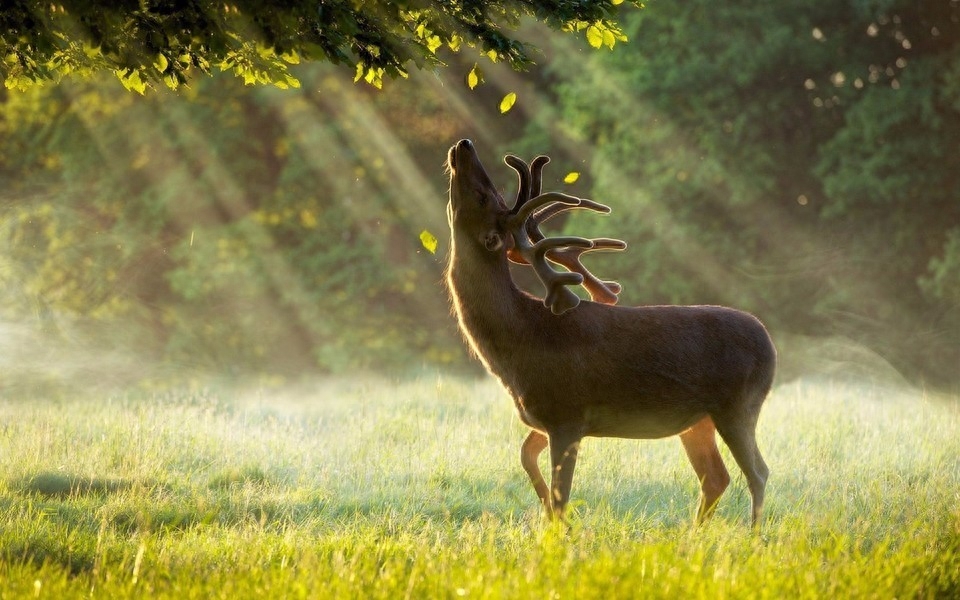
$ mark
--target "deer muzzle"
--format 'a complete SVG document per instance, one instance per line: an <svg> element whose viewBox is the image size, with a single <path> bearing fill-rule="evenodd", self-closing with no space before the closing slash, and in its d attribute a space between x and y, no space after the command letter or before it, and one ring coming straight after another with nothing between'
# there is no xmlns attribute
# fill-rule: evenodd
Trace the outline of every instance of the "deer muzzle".
<svg viewBox="0 0 960 600"><path fill-rule="evenodd" d="M447 165L452 175L460 175L463 170L475 165L480 166L479 159L473 144L470 139L463 139L451 147L448 153Z"/></svg>

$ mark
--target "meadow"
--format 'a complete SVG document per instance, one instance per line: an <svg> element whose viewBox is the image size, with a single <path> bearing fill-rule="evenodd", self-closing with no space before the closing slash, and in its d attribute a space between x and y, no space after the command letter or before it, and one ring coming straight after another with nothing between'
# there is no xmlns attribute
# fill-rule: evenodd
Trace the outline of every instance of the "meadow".
<svg viewBox="0 0 960 600"><path fill-rule="evenodd" d="M586 439L577 468L569 528L546 523L517 457L524 433L505 394L493 382L432 375L401 383L369 378L334 380L291 388L245 391L197 389L175 392L45 398L11 396L0 401L0 598L327 598L945 598L960 595L960 406L957 399L871 383L807 378L776 386L762 413L758 438L771 469L764 522L758 534L749 529L746 483L723 447L733 481L712 522L698 529L691 524L699 487L677 439L643 441Z"/></svg>

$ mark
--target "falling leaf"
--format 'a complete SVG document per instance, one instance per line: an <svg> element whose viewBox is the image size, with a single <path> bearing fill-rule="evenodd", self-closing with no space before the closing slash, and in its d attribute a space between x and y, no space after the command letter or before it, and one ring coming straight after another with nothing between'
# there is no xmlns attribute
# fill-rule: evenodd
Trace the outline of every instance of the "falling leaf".
<svg viewBox="0 0 960 600"><path fill-rule="evenodd" d="M435 255L438 243L438 239L431 233L425 229L420 233L419 238L424 248L430 252Z"/></svg>
<svg viewBox="0 0 960 600"><path fill-rule="evenodd" d="M505 113L509 111L513 106L516 102L517 96L515 92L510 92L504 96L500 103L499 107L500 113Z"/></svg>
<svg viewBox="0 0 960 600"><path fill-rule="evenodd" d="M564 177L563 182L567 184L571 184L577 181L580 175L579 172L574 171L570 172Z"/></svg>
<svg viewBox="0 0 960 600"><path fill-rule="evenodd" d="M474 89L480 83L482 78L482 74L478 66L475 63L473 67L467 76L466 82L469 89Z"/></svg>

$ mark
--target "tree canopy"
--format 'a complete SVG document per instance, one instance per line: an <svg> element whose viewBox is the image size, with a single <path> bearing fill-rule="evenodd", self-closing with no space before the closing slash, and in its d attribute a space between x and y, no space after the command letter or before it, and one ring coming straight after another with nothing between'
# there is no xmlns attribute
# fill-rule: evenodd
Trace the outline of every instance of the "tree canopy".
<svg viewBox="0 0 960 600"><path fill-rule="evenodd" d="M494 61L503 61L520 70L531 63L531 45L516 38L515 32L523 17L532 17L554 29L571 32L584 31L593 46L609 45L624 38L613 18L623 0L566 1L558 0L407 0L396 2L376 0L316 0L302 1L124 0L119 2L11 0L0 14L0 76L7 88L23 89L35 82L58 79L67 74L113 70L127 88L142 92L150 82L161 82L172 89L181 86L194 72L231 71L246 83L296 87L300 83L289 73L289 66L304 61L324 61L355 66L356 77L379 87L384 77L406 76L410 64L423 68L443 66L442 49L455 52L466 46Z"/></svg>

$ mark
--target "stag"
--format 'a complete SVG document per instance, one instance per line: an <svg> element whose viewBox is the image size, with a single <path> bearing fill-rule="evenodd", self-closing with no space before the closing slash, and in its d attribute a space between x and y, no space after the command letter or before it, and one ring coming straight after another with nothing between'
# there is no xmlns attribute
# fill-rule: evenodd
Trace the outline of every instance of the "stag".
<svg viewBox="0 0 960 600"><path fill-rule="evenodd" d="M448 217L452 237L446 278L459 326L472 352L512 397L521 421L531 429L521 447L520 460L548 516L562 520L569 499L580 442L586 436L650 439L678 435L701 484L697 523L710 517L731 479L717 447L716 433L723 439L746 478L752 501L752 524L759 524L769 470L756 443L756 427L761 407L771 387L777 355L765 327L753 315L721 306L615 306L620 285L595 278L579 261L584 252L624 249L623 241L566 236L544 237L538 226L563 210L585 209L608 214L604 205L556 192L541 193L543 167L549 159L539 156L529 165L513 155L503 160L519 174L519 188L515 205L508 207L483 167L473 144L463 139L449 150L447 164L450 177ZM542 300L516 287L509 268L509 261L530 264L545 288ZM549 488L538 466L538 456L549 447L552 470ZM583 285L593 301L581 301L569 286Z"/></svg>

